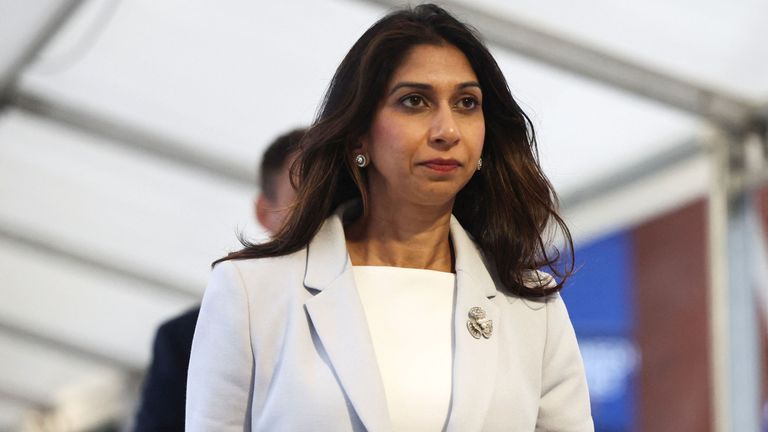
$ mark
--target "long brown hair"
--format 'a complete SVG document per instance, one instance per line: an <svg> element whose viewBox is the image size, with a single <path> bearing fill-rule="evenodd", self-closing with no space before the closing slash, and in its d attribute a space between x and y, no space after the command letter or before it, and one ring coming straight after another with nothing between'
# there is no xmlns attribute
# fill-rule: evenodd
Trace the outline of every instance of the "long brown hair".
<svg viewBox="0 0 768 432"><path fill-rule="evenodd" d="M268 243L254 244L242 239L244 248L216 261L279 256L294 252L307 246L325 220L342 202L358 198L367 210L367 190L364 175L353 165L351 149L368 130L391 76L411 47L421 44L453 44L465 54L478 78L482 91L486 134L483 150L483 167L456 196L453 212L464 228L472 235L508 292L525 297L541 297L560 290L573 269L573 244L568 228L557 212L557 198L552 186L541 170L534 130L530 120L513 98L501 70L475 30L457 20L442 8L429 3L392 12L371 26L351 48L336 71L327 91L318 116L300 142L300 155L292 168L297 194L296 202L284 226ZM560 228L568 257L565 267L560 269L561 252L551 244L549 228ZM546 267L560 279L556 286L547 287L547 281L531 280L529 270Z"/></svg>

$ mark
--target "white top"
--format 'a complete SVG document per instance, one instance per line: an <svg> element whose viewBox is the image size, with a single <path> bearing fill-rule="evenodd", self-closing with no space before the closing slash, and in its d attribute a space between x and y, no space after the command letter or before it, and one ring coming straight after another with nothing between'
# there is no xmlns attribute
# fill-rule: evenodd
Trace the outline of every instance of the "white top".
<svg viewBox="0 0 768 432"><path fill-rule="evenodd" d="M441 431L447 419L451 395L452 373L452 322L455 285L455 274L421 269L374 266L353 266L354 278L366 317L383 384L393 430L398 432L413 431Z"/></svg>

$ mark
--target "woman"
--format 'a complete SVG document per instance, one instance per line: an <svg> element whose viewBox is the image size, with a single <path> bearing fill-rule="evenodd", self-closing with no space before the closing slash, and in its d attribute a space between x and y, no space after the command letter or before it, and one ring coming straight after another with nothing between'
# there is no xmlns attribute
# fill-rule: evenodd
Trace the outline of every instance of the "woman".
<svg viewBox="0 0 768 432"><path fill-rule="evenodd" d="M195 335L188 380L187 427L189 431L527 431L593 431L583 367L571 324L558 292L569 272L557 280L534 269L556 264L545 235L553 221L570 244L569 232L556 212L554 191L539 168L531 123L513 99L497 64L472 30L435 5L421 5L412 10L395 11L375 24L358 40L337 69L318 118L302 141L302 153L295 170L298 196L287 222L271 242L247 247L216 262L204 299Z"/></svg>

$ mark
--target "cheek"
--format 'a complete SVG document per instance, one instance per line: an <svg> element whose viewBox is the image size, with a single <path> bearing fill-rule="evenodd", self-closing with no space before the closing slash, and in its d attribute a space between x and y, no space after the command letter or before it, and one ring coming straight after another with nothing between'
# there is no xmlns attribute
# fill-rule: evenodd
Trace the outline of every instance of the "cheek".
<svg viewBox="0 0 768 432"><path fill-rule="evenodd" d="M410 159L408 144L411 140L408 139L407 125L392 121L380 120L372 127L371 139L369 151L371 155L372 162L379 170L388 172L404 170L407 166Z"/></svg>
<svg viewBox="0 0 768 432"><path fill-rule="evenodd" d="M398 141L400 131L402 126L402 122L398 122L392 115L388 115L385 113L381 113L375 120L371 128L371 144L375 147L389 146Z"/></svg>
<svg viewBox="0 0 768 432"><path fill-rule="evenodd" d="M485 137L485 124L482 118L471 130L471 145L476 154L478 158L481 154L484 143Z"/></svg>

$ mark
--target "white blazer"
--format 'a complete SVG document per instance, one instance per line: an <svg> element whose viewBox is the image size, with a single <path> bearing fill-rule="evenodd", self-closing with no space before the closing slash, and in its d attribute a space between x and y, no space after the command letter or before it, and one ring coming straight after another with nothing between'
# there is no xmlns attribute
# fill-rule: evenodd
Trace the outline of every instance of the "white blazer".
<svg viewBox="0 0 768 432"><path fill-rule="evenodd" d="M383 432L392 430L382 384L362 305L356 290L340 215L330 216L307 248L283 257L220 262L214 269L206 290L196 328L189 367L186 409L186 430L192 432L263 431L360 431ZM565 307L559 295L536 301L505 294L489 273L477 247L453 216L449 228L454 248L457 285L453 329L453 371L450 410L444 430L450 432L497 431L544 431L583 432L594 431L584 370L575 335ZM494 323L490 339L472 337L467 328L468 310L479 305ZM430 337L414 329L413 338Z"/></svg>

